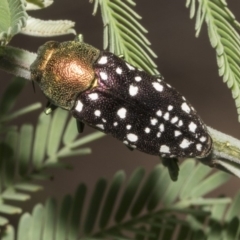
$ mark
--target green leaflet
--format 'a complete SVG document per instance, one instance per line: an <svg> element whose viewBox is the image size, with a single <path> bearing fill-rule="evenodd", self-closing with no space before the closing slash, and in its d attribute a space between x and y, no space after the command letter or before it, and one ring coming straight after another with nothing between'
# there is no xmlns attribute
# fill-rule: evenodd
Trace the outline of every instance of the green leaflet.
<svg viewBox="0 0 240 240"><path fill-rule="evenodd" d="M196 36L199 35L204 19L207 24L209 37L212 47L216 50L218 69L219 67L219 74L227 84L227 86L231 89L233 98L234 98L237 109L238 115L238 119L240 122L240 44L239 23L236 19L232 12L228 9L226 1L216 0L198 0L198 10L197 7L196 0L187 0L186 6L190 8L190 17L192 18L196 15L196 25L195 23Z"/></svg>
<svg viewBox="0 0 240 240"><path fill-rule="evenodd" d="M76 31L74 30L75 22L68 20L45 20L37 19L32 17L28 17L27 22L27 26L22 29L21 33L24 34L37 37L51 37L72 34L76 35Z"/></svg>
<svg viewBox="0 0 240 240"><path fill-rule="evenodd" d="M5 92L4 92L0 102L0 119L10 111L14 106L15 105L17 96L19 95L26 84L26 81L22 79L16 78L15 77L9 85Z"/></svg>
<svg viewBox="0 0 240 240"><path fill-rule="evenodd" d="M231 204L228 199L223 197L212 199L205 198L204 195L186 195L186 192L190 192L200 184L203 180L210 185L214 185L217 173L209 174L203 176L193 183L186 186L184 180L186 176L180 174L179 179L181 183L180 190L173 199L171 195L166 194L174 186L170 184L165 187L165 182L157 186L160 191L162 186L167 190L160 192L160 196L156 208L151 210L145 210L148 205L148 201L143 201L140 207L138 199L144 199L144 193L150 196L156 191L156 185L150 190L146 189L158 175L167 175L168 170L161 165L157 165L147 176L140 168L137 168L130 177L127 184L124 183L125 173L122 171L117 172L112 180L108 181L101 178L96 183L93 191L86 195L87 187L84 183L80 184L74 196L66 195L60 205L53 199L48 199L44 206L38 203L34 208L31 214L26 213L21 217L16 235L18 240L29 239L41 240L44 235L43 239L74 240L79 239L83 240L102 239L148 239L155 240L159 239L166 240L177 239L181 240L204 239L239 239L239 223L240 211L237 207L239 200L240 191ZM189 175L192 171L199 172L199 165L192 158L183 162L180 167ZM127 201L119 201L119 199L123 199L127 196L135 196L136 201L131 201L130 207ZM13 240L14 236L10 230L9 234L6 230L6 239ZM126 210L124 216L119 219L119 209ZM129 186L138 186L139 194L135 195L136 189ZM166 203L164 207L161 200L166 198ZM184 195L181 190L182 186L185 186ZM124 209L123 205L128 205L128 207ZM169 196L171 201L167 202ZM201 191L204 194L208 191ZM207 220L210 224L205 224ZM235 206L230 209L229 206Z"/></svg>
<svg viewBox="0 0 240 240"><path fill-rule="evenodd" d="M43 8L44 6L43 0L26 0L27 3L30 3L35 5L39 7L39 8Z"/></svg>
<svg viewBox="0 0 240 240"><path fill-rule="evenodd" d="M40 114L38 122L36 126L29 124L23 124L19 129L15 127L10 127L6 128L5 124L12 119L22 114L25 114L41 106L34 104L14 112L10 112L16 102L18 96L25 85L25 81L16 78L9 86L3 96L0 102L1 110L1 117L0 121L1 125L0 159L0 226L9 223L6 217L1 216L3 214L11 215L21 213L22 209L14 205L21 201L26 201L31 198L31 194L35 192L43 189L41 185L34 183L33 180L48 180L52 177L44 172L45 169L51 167L68 167L68 165L59 161L60 158L76 155L85 155L91 153L90 148L81 146L104 136L104 134L99 132L93 133L83 137L79 138L74 118L68 119L68 112L58 109L50 116L45 115L44 113ZM7 203L11 200L11 204Z"/></svg>
<svg viewBox="0 0 240 240"><path fill-rule="evenodd" d="M10 41L12 37L20 32L27 35L36 36L40 36L44 37L49 36L56 36L68 34L77 34L73 28L75 24L74 22L67 20L52 20L46 21L27 16L26 10L35 10L50 6L53 2L49 0L28 0L27 6L25 0L1 0L0 3L0 45L6 45Z"/></svg>
<svg viewBox="0 0 240 240"><path fill-rule="evenodd" d="M36 127L29 124L26 124L21 127L19 131L13 129L7 132L5 140L0 146L0 153L1 157L0 168L0 185L2 189L0 189L0 197L3 201L0 207L0 216L2 211L7 214L19 213L22 210L13 206L9 206L3 203L8 200L23 201L28 200L33 192L38 191L42 189L41 185L35 183L31 181L35 179L42 180L48 180L51 176L46 175L43 171L47 168L54 167L69 167L65 163L61 163L58 159L75 155L83 155L91 153L90 149L85 147L80 147L83 145L104 136L104 134L98 132L90 134L77 140L77 134L70 138L68 131L72 131L73 127L68 126L74 124L76 133L77 132L76 125L72 120L68 121L68 112L59 109L54 112L53 116L42 114L40 114L38 123ZM16 181L15 179L16 174L21 178ZM64 142L62 142L62 136L64 136ZM20 193L22 191L26 192L27 194ZM69 141L65 142L67 138Z"/></svg>
<svg viewBox="0 0 240 240"><path fill-rule="evenodd" d="M8 43L13 36L20 32L22 28L26 25L26 21L28 16L25 10L25 1L23 0L1 0L0 5L0 41L1 45L4 45Z"/></svg>
<svg viewBox="0 0 240 240"><path fill-rule="evenodd" d="M98 5L100 5L101 11L104 27L104 49L107 49L117 55L124 55L125 60L138 67L146 71L151 74L158 74L157 67L152 58L157 58L156 54L152 51L150 47L150 43L144 34L148 31L138 22L141 18L129 5L133 6L136 4L132 1L104 0L94 0L94 14L96 13Z"/></svg>

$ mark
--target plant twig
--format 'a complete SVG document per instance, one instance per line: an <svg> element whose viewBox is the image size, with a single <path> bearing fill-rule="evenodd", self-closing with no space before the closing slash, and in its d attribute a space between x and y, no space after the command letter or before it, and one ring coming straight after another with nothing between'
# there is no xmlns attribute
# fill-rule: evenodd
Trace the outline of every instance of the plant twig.
<svg viewBox="0 0 240 240"><path fill-rule="evenodd" d="M231 173L236 176L240 178L240 140L216 130L208 126L208 130L212 138L213 142L212 152L211 153L208 157L200 159L199 160L203 163L211 167L215 167L226 172Z"/></svg>
<svg viewBox="0 0 240 240"><path fill-rule="evenodd" d="M211 167L215 167L219 169L235 175L240 178L240 140L234 138L228 135L208 127L209 132L213 140L213 149L211 153L208 157L199 159L202 163ZM12 47L4 46L0 46L0 69L11 73L17 76L25 77L27 80L31 80L31 76L30 67L32 63L36 58L37 54L28 52L28 51Z"/></svg>
<svg viewBox="0 0 240 240"><path fill-rule="evenodd" d="M32 53L28 51L22 49L6 46L0 46L0 69L13 74L16 76L19 76L24 78L28 80L31 80L30 66L35 59L36 59L37 55L36 53Z"/></svg>

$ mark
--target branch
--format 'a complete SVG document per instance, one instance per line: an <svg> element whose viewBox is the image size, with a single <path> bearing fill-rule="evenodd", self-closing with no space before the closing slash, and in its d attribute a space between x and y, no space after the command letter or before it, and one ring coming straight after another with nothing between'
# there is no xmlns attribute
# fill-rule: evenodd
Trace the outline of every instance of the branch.
<svg viewBox="0 0 240 240"><path fill-rule="evenodd" d="M8 47L2 46L0 46L0 69L1 69L16 76L19 76L24 78L28 80L31 80L30 66L33 62L36 59L37 55L36 53L32 53L28 51L22 49L6 46Z"/></svg>
<svg viewBox="0 0 240 240"><path fill-rule="evenodd" d="M207 157L199 160L203 163L211 167L215 167L226 172L231 173L236 176L240 178L240 140L239 140L221 132L211 128L212 127L208 127L208 130L211 136L213 141L213 145L211 154Z"/></svg>
<svg viewBox="0 0 240 240"><path fill-rule="evenodd" d="M208 127L209 132L213 140L213 149L210 155L205 158L199 159L202 163L211 167L215 167L219 169L240 177L240 140L234 138L228 135ZM15 75L23 77L29 80L31 80L30 66L35 59L37 55L35 53L31 53L25 50L20 49L12 47L4 46L0 46L0 69L11 73Z"/></svg>

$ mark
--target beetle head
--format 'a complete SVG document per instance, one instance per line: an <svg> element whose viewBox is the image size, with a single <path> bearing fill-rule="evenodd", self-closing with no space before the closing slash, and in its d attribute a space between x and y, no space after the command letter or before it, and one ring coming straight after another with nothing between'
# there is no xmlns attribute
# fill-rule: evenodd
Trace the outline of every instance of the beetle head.
<svg viewBox="0 0 240 240"><path fill-rule="evenodd" d="M74 107L76 97L82 92L93 87L95 80L95 74L92 66L98 57L100 52L95 48L82 42L74 41L70 41L61 43L53 41L46 43L39 48L37 58L31 66L31 78L38 83L42 91L53 104L62 108L69 110Z"/></svg>

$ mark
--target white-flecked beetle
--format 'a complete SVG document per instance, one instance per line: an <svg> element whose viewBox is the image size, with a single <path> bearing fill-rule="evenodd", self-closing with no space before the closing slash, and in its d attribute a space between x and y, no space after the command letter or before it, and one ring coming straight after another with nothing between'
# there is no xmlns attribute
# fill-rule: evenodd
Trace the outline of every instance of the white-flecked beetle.
<svg viewBox="0 0 240 240"><path fill-rule="evenodd" d="M31 66L31 70L32 80L36 81L45 95L49 99L51 108L55 106L71 111L72 115L81 123L81 127L85 124L111 135L124 143L131 149L137 149L146 153L168 158L183 157L195 157L202 158L207 156L211 150L212 145L212 141L207 131L206 127L192 106L181 94L159 77L151 75L131 65L118 56L106 51L101 51L79 40L58 43L54 41L46 43L38 49L38 57Z"/></svg>

